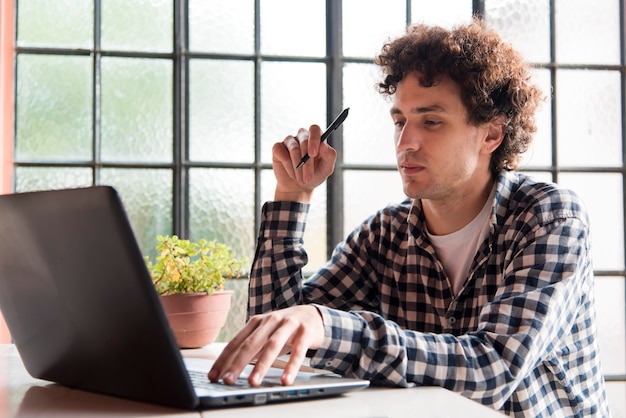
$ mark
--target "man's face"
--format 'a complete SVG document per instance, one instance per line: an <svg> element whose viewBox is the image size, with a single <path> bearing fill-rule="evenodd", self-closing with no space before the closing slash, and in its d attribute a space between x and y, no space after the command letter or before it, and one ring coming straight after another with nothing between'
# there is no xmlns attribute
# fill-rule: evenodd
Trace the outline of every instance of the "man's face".
<svg viewBox="0 0 626 418"><path fill-rule="evenodd" d="M489 153L484 153L484 141L488 130L486 126L475 126L468 124L467 111L461 100L459 85L447 78L442 78L430 87L420 86L418 73L410 73L398 84L391 113L395 128L394 138L398 167L403 182L404 192L410 197L435 201L458 200L482 186L489 173Z"/></svg>

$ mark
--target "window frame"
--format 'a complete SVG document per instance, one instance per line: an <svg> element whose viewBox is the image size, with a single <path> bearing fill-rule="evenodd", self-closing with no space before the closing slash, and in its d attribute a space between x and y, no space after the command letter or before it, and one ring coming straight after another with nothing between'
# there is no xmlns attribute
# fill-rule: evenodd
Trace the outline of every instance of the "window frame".
<svg viewBox="0 0 626 418"><path fill-rule="evenodd" d="M94 184L98 184L100 169L113 167L132 168L168 168L172 170L173 180L172 232L183 237L189 236L189 184L188 173L191 168L240 168L253 170L255 180L254 235L260 226L261 196L260 176L263 170L271 169L271 164L261 162L260 148L260 67L262 62L286 60L295 61L299 60L324 62L327 67L327 99L326 114L329 121L342 110L343 68L346 63L371 63L371 61L344 57L341 43L342 1L327 0L326 55L323 59L316 58L272 57L263 56L260 51L259 0L255 0L255 38L254 53L250 56L237 56L222 54L203 54L189 51L187 31L188 25L188 0L173 0L174 31L172 53L131 53L119 51L102 51L100 47L100 0L94 0L94 50L78 50L16 46L16 0L3 0L0 4L0 101L0 133L3 139L0 148L0 193L14 192L14 170L18 167L52 166L89 167L93 172ZM93 121L93 160L85 162L73 162L19 161L14 158L15 124L16 64L18 54L51 54L59 54L92 56L94 69ZM174 72L173 121L174 132L172 164L128 163L120 164L101 161L98 154L100 101L98 89L100 59L109 56L163 58L172 59ZM255 103L255 161L249 164L191 162L188 154L189 132L189 83L189 61L196 58L253 60L255 67L254 87ZM626 0L619 0L621 36L620 37L620 65L565 65L556 63L555 15L555 0L550 0L550 64L537 64L538 68L549 70L552 86L556 87L557 71L563 69L585 70L586 69L619 71L621 78L621 94L622 116L621 125L622 167L567 167L559 165L557 143L557 97L553 97L550 105L552 110L551 139L552 160L550 166L523 168L529 172L548 172L556 182L561 173L619 173L622 178L623 219L626 219L626 24ZM344 164L343 159L343 136L340 128L333 136L333 145L339 154L335 174L327 182L327 227L326 252L329 257L334 246L344 238L344 173L353 170L376 170L395 171L395 166L374 166L367 164ZM620 277L626 281L626 266L619 270L596 270L595 274L601 281L603 277ZM485 0L472 0L473 13L482 17L485 12ZM607 381L626 381L626 374L606 375ZM406 24L411 21L411 0L406 0ZM623 235L626 240L626 220Z"/></svg>

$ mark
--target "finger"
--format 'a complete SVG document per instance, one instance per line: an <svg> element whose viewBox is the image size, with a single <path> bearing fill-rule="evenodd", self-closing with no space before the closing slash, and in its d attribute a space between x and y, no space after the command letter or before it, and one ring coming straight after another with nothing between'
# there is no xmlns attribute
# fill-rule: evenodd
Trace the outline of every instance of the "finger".
<svg viewBox="0 0 626 418"><path fill-rule="evenodd" d="M287 386L293 384L294 380L304 361L309 345L306 340L303 339L301 330L294 339L290 355L281 377L281 383Z"/></svg>
<svg viewBox="0 0 626 418"><path fill-rule="evenodd" d="M253 316L240 332L226 346L216 361L209 375L210 380L215 382L221 379L227 384L234 384L241 374L244 368L249 365L251 361L256 360L265 345L267 340L277 326L276 321L270 314Z"/></svg>
<svg viewBox="0 0 626 418"><path fill-rule="evenodd" d="M251 319L231 340L224 348L216 360L208 374L208 378L213 382L217 382L230 370L232 370L233 364L239 357L240 348L243 343L252 333L257 327L256 322Z"/></svg>
<svg viewBox="0 0 626 418"><path fill-rule="evenodd" d="M307 146L308 153L310 157L308 161L302 168L302 178L304 183L310 183L314 178L316 165L316 161L319 154L320 144L321 131L320 127L316 125L311 125L309 132L309 140Z"/></svg>
<svg viewBox="0 0 626 418"><path fill-rule="evenodd" d="M286 138L283 142L289 153L291 169L287 169L287 172L294 178L301 179L302 174L301 174L300 170L294 170L300 162L302 158L307 152L309 135L307 131L301 128L295 136Z"/></svg>
<svg viewBox="0 0 626 418"><path fill-rule="evenodd" d="M293 166L292 159L290 152L289 146L287 142L289 140L294 142L298 141L293 137L287 137L283 142L279 142L274 144L272 151L272 162L274 169L279 168L283 172L289 177L295 179L296 175L295 170Z"/></svg>
<svg viewBox="0 0 626 418"><path fill-rule="evenodd" d="M258 358L254 367L249 377L249 382L252 386L256 386L260 385L267 372L279 356L285 352L285 348L291 336L294 332L296 328L295 321L288 317L280 319L278 324L271 335L266 340L264 347L258 354Z"/></svg>
<svg viewBox="0 0 626 418"><path fill-rule="evenodd" d="M307 151L310 157L313 158L317 156L318 154L321 141L321 128L317 125L312 125L307 133L308 144L307 147Z"/></svg>

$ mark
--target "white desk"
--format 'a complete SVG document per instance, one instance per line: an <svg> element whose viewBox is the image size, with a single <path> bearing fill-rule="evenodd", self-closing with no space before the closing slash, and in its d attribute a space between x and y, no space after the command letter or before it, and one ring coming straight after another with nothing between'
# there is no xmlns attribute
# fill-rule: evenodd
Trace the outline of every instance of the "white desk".
<svg viewBox="0 0 626 418"><path fill-rule="evenodd" d="M205 417L210 418L235 417L239 418L248 416L277 418L338 417L414 417L418 416L433 417L476 417L485 418L502 416L494 411L443 388L425 387L406 389L384 388L371 388L333 398L322 399L257 406L207 410L202 412L177 410L70 389L30 377L25 370L14 346L10 344L1 344L0 349L0 418L11 417L81 418L90 417ZM184 351L185 356L211 357L216 349L209 349Z"/></svg>

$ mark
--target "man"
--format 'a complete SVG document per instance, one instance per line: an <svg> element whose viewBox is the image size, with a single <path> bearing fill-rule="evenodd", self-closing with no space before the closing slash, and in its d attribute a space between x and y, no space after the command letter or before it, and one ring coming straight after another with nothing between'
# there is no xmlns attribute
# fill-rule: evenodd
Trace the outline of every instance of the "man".
<svg viewBox="0 0 626 418"><path fill-rule="evenodd" d="M313 366L387 385L439 385L513 416L609 416L598 352L588 218L582 203L575 194L556 185L537 182L515 170L535 131L534 113L542 97L519 54L476 21L451 31L420 25L410 27L405 35L385 45L377 60L385 76L378 89L392 98L391 117L394 123L397 164L408 201L382 209L349 235L337 248L326 266L303 283L301 271L307 260L301 242L312 191L332 173L337 153L328 145L320 142L320 129L316 124L273 146L273 167L277 180L275 200L264 205L257 251L251 274L249 301L250 320L226 347L208 377L232 384L248 361L257 360L249 382L257 386L274 359L282 353L291 352L282 380L289 385L307 353ZM312 158L299 170L294 169L306 151Z"/></svg>

